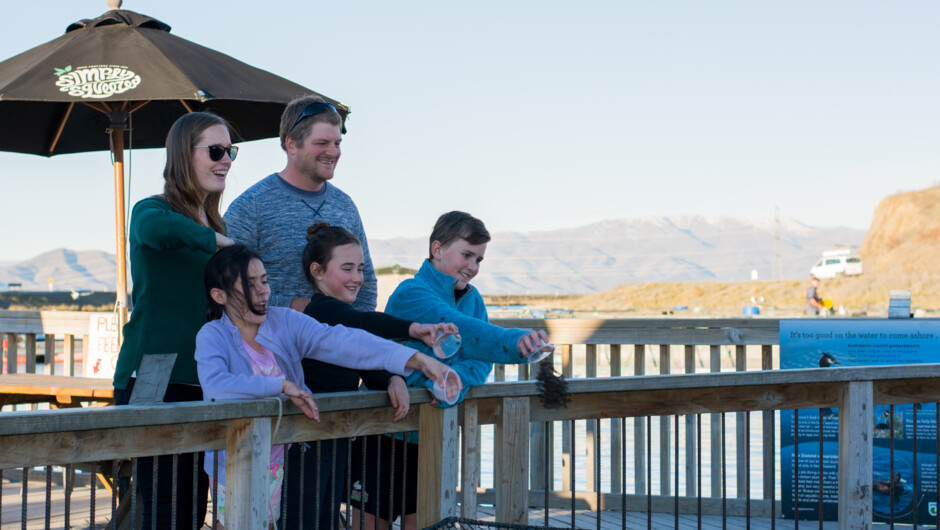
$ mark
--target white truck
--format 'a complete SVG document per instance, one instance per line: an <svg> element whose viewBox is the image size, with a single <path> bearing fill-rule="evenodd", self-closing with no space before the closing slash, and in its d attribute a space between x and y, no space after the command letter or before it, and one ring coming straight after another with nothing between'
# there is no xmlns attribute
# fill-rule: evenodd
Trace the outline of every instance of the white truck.
<svg viewBox="0 0 940 530"><path fill-rule="evenodd" d="M822 256L814 266L810 270L810 276L821 279L834 278L840 276L862 275L863 271L862 259L850 249L839 249L822 252Z"/></svg>

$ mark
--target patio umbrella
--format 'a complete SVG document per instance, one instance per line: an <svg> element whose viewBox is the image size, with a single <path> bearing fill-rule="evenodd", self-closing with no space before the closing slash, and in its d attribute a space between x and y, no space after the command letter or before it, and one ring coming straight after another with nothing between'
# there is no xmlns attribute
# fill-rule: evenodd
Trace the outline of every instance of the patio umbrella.
<svg viewBox="0 0 940 530"><path fill-rule="evenodd" d="M0 62L0 150L45 156L103 150L112 152L115 190L117 265L117 300L122 308L126 303L124 181L123 154L126 137L131 129L134 148L164 147L167 131L181 114L196 111L211 111L227 119L235 129L236 140L246 141L278 136L279 118L288 101L314 91L208 48L170 34L170 26L150 17L120 8L120 0L108 0L110 10L97 18L78 21L68 26L63 36ZM335 105L345 119L349 109L333 99L323 97Z"/></svg>

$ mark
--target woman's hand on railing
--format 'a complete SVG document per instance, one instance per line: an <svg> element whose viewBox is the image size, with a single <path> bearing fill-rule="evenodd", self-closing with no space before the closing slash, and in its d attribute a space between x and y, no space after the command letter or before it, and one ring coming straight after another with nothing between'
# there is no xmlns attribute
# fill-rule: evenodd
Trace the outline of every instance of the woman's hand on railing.
<svg viewBox="0 0 940 530"><path fill-rule="evenodd" d="M307 417L319 422L319 412L317 407L310 394L299 386L284 378L282 388L282 392L289 397L294 404L302 410Z"/></svg>
<svg viewBox="0 0 940 530"><path fill-rule="evenodd" d="M409 336L414 339L422 341L428 346L433 348L439 331L447 334L459 335L459 330L455 324L450 323L428 324L422 324L415 322L409 326Z"/></svg>
<svg viewBox="0 0 940 530"><path fill-rule="evenodd" d="M403 378L399 376L394 376L390 379L387 391L392 405L396 410L393 421L397 422L404 418L408 413L410 409L410 395L406 384Z"/></svg>

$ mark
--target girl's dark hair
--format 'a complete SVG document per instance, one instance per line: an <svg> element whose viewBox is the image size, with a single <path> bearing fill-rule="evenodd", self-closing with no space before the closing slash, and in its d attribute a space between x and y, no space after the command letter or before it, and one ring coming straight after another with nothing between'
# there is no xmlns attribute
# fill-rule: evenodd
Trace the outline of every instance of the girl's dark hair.
<svg viewBox="0 0 940 530"><path fill-rule="evenodd" d="M467 213L459 211L451 211L440 216L434 226L429 241L429 259L434 259L430 252L430 244L436 241L440 241L441 245L445 246L458 239L463 239L472 245L477 245L490 242L491 237L483 222Z"/></svg>
<svg viewBox="0 0 940 530"><path fill-rule="evenodd" d="M164 170L165 181L163 199L177 211L200 224L200 211L204 212L208 221L208 226L217 232L225 234L226 230L224 222L219 212L219 208L222 192L209 193L202 202L200 198L201 192L193 164L193 152L203 133L209 128L215 125L222 125L231 134L231 127L224 119L214 114L205 112L192 112L182 116L171 126L166 139L166 162Z"/></svg>
<svg viewBox="0 0 940 530"><path fill-rule="evenodd" d="M214 301L211 296L211 289L217 288L223 291L228 298L243 296L250 292L250 284L248 280L248 263L253 259L261 260L260 256L243 245L237 244L220 249L211 257L205 268L204 278L207 300L207 322L220 318L224 312L224 306ZM246 299L246 306L253 314L262 315ZM235 284L241 278L242 293L235 291Z"/></svg>
<svg viewBox="0 0 940 530"><path fill-rule="evenodd" d="M307 243L302 254L302 266L306 278L316 293L317 289L315 281L310 271L311 265L316 262L321 268L325 270L331 258L334 248L348 244L356 244L361 246L361 241L346 228L339 226L332 226L324 221L320 221L307 228Z"/></svg>

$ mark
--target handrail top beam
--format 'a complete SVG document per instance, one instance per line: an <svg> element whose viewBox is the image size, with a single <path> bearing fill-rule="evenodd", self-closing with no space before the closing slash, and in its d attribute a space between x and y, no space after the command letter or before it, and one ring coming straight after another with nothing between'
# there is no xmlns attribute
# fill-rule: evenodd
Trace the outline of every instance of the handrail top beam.
<svg viewBox="0 0 940 530"><path fill-rule="evenodd" d="M0 413L0 435L32 434L82 429L102 429L226 420L253 417L301 414L299 409L286 398L281 398L281 407L275 398L266 399L179 403L144 406L97 407L82 409L13 412ZM798 369L786 370L633 376L568 380L568 387L571 394L689 389L719 387L741 387L771 385L799 385L838 384L865 381L889 381L893 380L918 381L940 380L940 363L928 364ZM314 394L320 412L384 407L389 405L387 394L381 391ZM537 381L489 383L472 389L465 399L478 399L538 396ZM421 389L412 389L410 393L412 405L430 402L431 395Z"/></svg>

